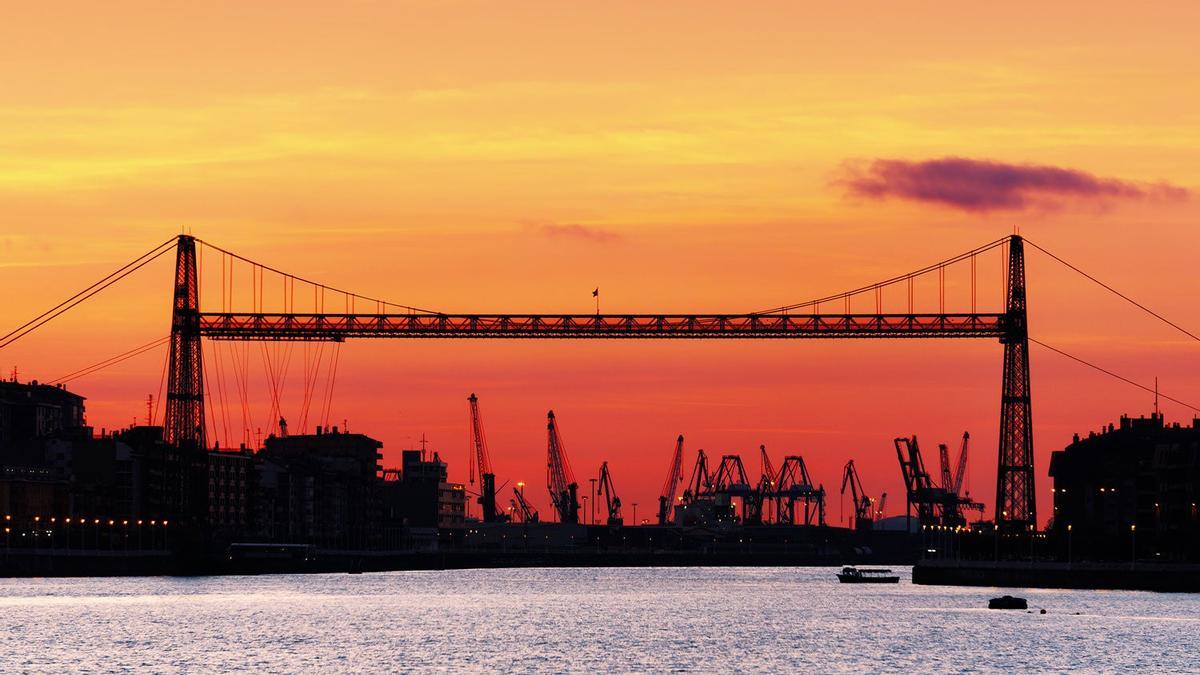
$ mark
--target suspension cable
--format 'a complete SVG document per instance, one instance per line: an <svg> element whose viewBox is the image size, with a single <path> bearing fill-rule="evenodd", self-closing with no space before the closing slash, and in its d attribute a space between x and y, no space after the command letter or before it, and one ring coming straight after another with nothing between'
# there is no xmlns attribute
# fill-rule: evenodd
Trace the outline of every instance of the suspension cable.
<svg viewBox="0 0 1200 675"><path fill-rule="evenodd" d="M154 401L151 424L158 420L158 413L162 400L162 396L166 381L170 362L170 348L164 354L163 364L160 377L160 385L158 389L157 395Z"/></svg>
<svg viewBox="0 0 1200 675"><path fill-rule="evenodd" d="M1109 370L1033 338L1029 337L1029 341L1053 352L1119 380L1150 393L1154 393L1161 398L1168 400L1200 413L1200 407L1188 403L1161 393L1155 389Z"/></svg>
<svg viewBox="0 0 1200 675"><path fill-rule="evenodd" d="M917 277L973 257L1008 243L1012 237L1007 236L966 252L906 274L897 276L872 284L851 290L804 302L787 305L751 313L752 314L764 314L781 313L804 307L813 307L820 304L880 289L884 287L905 281L909 281Z"/></svg>
<svg viewBox="0 0 1200 675"><path fill-rule="evenodd" d="M340 359L341 343L338 342L334 344L333 352L327 374L325 395L323 404L322 415L324 425L328 428L331 409L337 372Z"/></svg>
<svg viewBox="0 0 1200 675"><path fill-rule="evenodd" d="M8 346L112 285L169 251L177 239L171 238L113 272L50 309L6 334L0 338L0 350Z"/></svg>
<svg viewBox="0 0 1200 675"><path fill-rule="evenodd" d="M1027 243L1056 261L1088 279L1134 306L1194 340L1200 342L1200 336L1188 330L1114 288L1058 256L1032 241L1025 239Z"/></svg>
<svg viewBox="0 0 1200 675"><path fill-rule="evenodd" d="M95 373L151 350L166 343L171 336L164 336L153 341L117 355L107 358L88 366L50 381L49 384L62 384Z"/></svg>
<svg viewBox="0 0 1200 675"><path fill-rule="evenodd" d="M225 437L228 443L233 443L229 425L228 398L226 391L223 363L220 353L220 341L210 341L215 364L214 370L217 378L217 389L219 401L222 412L222 420Z"/></svg>
<svg viewBox="0 0 1200 675"><path fill-rule="evenodd" d="M358 294L316 282L257 262L200 239L195 240L201 244L223 253L230 257L255 266L263 270L270 271L278 275L313 286L315 292L317 288L372 302L385 307L395 307L412 312L436 314L440 312L408 305L396 303ZM317 311L323 312L323 309Z"/></svg>

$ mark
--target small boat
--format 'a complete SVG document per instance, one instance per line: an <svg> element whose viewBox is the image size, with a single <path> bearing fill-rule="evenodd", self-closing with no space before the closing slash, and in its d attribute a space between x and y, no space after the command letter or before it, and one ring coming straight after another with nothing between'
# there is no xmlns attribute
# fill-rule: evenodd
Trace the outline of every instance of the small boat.
<svg viewBox="0 0 1200 675"><path fill-rule="evenodd" d="M837 577L841 583L899 583L899 576L893 574L890 569L860 569L853 567L844 567Z"/></svg>
<svg viewBox="0 0 1200 675"><path fill-rule="evenodd" d="M989 602L988 609L1008 609L1027 610L1027 601L1023 598L1006 595L998 598L992 598Z"/></svg>

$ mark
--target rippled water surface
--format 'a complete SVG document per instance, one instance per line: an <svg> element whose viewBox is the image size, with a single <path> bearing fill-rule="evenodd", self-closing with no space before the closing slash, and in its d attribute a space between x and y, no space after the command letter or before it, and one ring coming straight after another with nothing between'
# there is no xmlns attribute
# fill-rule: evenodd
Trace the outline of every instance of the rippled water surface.
<svg viewBox="0 0 1200 675"><path fill-rule="evenodd" d="M1200 597L1116 591L1007 590L912 586L905 570L899 586L838 585L830 568L662 568L658 569L536 569L249 577L0 580L0 645L4 671L126 670L177 671L395 671L399 670L586 671L913 671L1082 670L1095 671L1195 671L1200 650ZM985 610L987 598L1004 593L1021 595L1048 614Z"/></svg>

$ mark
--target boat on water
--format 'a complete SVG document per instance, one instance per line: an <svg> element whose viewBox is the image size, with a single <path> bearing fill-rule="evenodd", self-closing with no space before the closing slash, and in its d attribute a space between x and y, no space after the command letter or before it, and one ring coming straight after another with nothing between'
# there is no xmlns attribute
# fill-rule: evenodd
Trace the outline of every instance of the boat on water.
<svg viewBox="0 0 1200 675"><path fill-rule="evenodd" d="M988 609L1006 609L1027 610L1027 600L1023 598L1006 595L998 598L992 598L989 602Z"/></svg>
<svg viewBox="0 0 1200 675"><path fill-rule="evenodd" d="M837 574L837 577L841 583L899 583L899 576L892 573L891 569L860 569L848 566L842 569L841 573Z"/></svg>

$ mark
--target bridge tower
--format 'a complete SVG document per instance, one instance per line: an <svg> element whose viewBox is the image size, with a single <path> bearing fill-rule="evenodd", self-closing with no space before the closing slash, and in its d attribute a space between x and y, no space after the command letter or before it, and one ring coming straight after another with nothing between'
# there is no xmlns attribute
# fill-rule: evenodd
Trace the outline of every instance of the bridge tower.
<svg viewBox="0 0 1200 675"><path fill-rule="evenodd" d="M1005 532L1027 532L1037 527L1030 387L1030 372L1023 239L1015 234L1010 238L1006 302L1006 332L1001 338L1004 349L1003 374L995 520L997 527Z"/></svg>
<svg viewBox="0 0 1200 675"><path fill-rule="evenodd" d="M199 295L195 238L181 234L178 238L171 325L168 382L164 429L165 440L170 444L201 449L206 448L203 390Z"/></svg>

